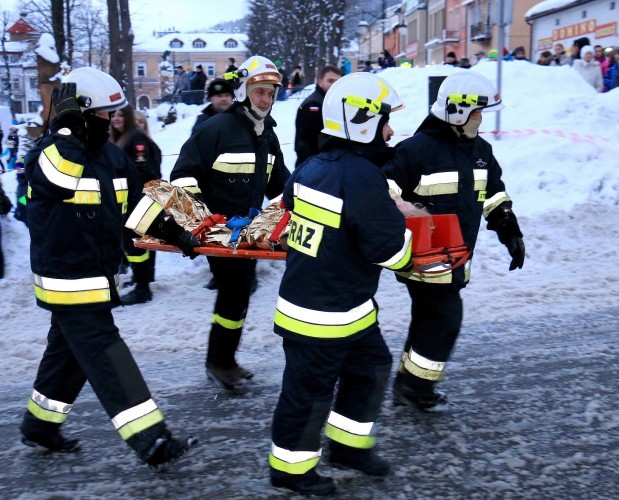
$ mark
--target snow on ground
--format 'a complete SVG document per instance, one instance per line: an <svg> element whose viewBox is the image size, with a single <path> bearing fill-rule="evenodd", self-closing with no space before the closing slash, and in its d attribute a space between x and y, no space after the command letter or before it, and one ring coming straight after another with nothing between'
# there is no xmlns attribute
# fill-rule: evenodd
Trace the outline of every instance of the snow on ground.
<svg viewBox="0 0 619 500"><path fill-rule="evenodd" d="M546 68L523 62L504 63L500 141L494 137L495 113L486 113L481 131L494 148L525 237L527 256L523 270L508 272L509 256L494 234L482 228L475 255L471 284L463 291L465 314L461 336L443 387L452 399L452 412L439 421L397 412L388 401L377 432L383 453L397 459L393 480L379 482L335 472L343 492L359 498L524 498L536 493L546 497L612 498L617 485L619 427L616 390L619 313L619 167L618 123L619 90L597 95L570 67ZM28 257L29 237L25 226L11 217L1 220L7 277L0 281L0 373L0 394L7 406L0 420L0 436L11 444L0 455L14 464L2 473L6 496L23 498L65 490L67 497L106 497L106 483L120 496L158 498L166 496L195 497L265 498L282 495L268 488L265 462L269 444L268 431L284 364L280 339L272 331L273 314L283 262L259 261L258 270L259 289L252 299L238 360L257 373L248 393L240 398L228 398L206 382L202 364L215 294L203 287L210 277L205 259L188 260L177 254L159 253L153 302L115 310L117 326L142 366L155 398L170 417L171 427L196 429L205 444L183 467L179 477L153 478L137 467L124 466L129 456L88 389L78 402L67 426L89 442L78 465L68 457L42 459L18 444L17 429L45 343L50 314L35 306ZM413 133L428 111L428 77L453 73L451 66L422 69L389 69L380 74L394 86L408 107L392 116L393 144ZM405 289L387 272L383 272L378 295L381 326L395 359L399 355L408 327L410 303ZM153 113L150 128L164 155L163 173L167 177L200 109L178 105L179 120L163 129ZM294 119L299 100L292 99L274 104L277 131L289 168L294 167ZM32 475L49 469L62 478L28 486ZM496 63L484 62L473 69L495 80ZM15 175L10 173L1 176L6 191L14 199ZM95 460L102 448L114 452L100 463Z"/></svg>

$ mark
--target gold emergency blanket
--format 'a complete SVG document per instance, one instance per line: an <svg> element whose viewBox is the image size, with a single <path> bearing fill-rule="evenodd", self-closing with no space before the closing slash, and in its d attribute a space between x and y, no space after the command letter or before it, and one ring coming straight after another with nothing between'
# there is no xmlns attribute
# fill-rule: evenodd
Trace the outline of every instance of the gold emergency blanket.
<svg viewBox="0 0 619 500"><path fill-rule="evenodd" d="M163 206L165 212L173 217L176 222L185 229L191 231L198 227L211 213L205 204L191 195L185 190L179 187L175 186L164 180L153 180L144 185L143 192Z"/></svg>

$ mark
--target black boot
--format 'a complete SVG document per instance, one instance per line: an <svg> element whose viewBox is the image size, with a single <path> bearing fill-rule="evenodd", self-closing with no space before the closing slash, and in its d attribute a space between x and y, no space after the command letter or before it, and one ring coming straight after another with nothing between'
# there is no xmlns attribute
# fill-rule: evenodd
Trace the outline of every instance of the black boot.
<svg viewBox="0 0 619 500"><path fill-rule="evenodd" d="M121 298L123 305L131 305L145 303L151 301L153 296L148 284L137 284L134 290L123 296Z"/></svg>
<svg viewBox="0 0 619 500"><path fill-rule="evenodd" d="M198 439L190 435L183 439L179 439L173 438L169 430L166 428L164 423L160 423L137 434L128 439L127 443L136 450L138 457L152 469L156 471L161 470L164 465L174 463L189 451L193 447L198 444Z"/></svg>
<svg viewBox="0 0 619 500"><path fill-rule="evenodd" d="M356 469L368 475L381 477L387 475L390 470L390 465L386 460L377 455L373 449L363 449L355 448L330 440L329 443L329 453L328 462L336 466Z"/></svg>
<svg viewBox="0 0 619 500"><path fill-rule="evenodd" d="M421 411L429 413L436 413L446 411L448 407L448 401L446 396L443 392L436 390L434 383L429 383L416 387L406 383L399 373L394 382L393 389L393 405L398 406L414 405Z"/></svg>
<svg viewBox="0 0 619 500"><path fill-rule="evenodd" d="M213 323L209 337L206 360L206 371L209 378L214 381L227 390L233 390L244 379L250 379L254 374L238 366L235 360L235 354L239 344L242 330L241 328L235 329L228 329L216 323Z"/></svg>
<svg viewBox="0 0 619 500"><path fill-rule="evenodd" d="M54 452L71 453L78 452L81 447L80 441L76 439L68 439L63 436L60 431L61 424L43 421L37 418L30 412L26 410L20 429L22 436L21 442L28 446L33 447L40 446Z"/></svg>
<svg viewBox="0 0 619 500"><path fill-rule="evenodd" d="M304 495L313 495L324 496L332 494L336 489L336 485L334 481L331 477L320 476L313 468L304 474L288 474L271 469L271 483L274 487L285 488Z"/></svg>

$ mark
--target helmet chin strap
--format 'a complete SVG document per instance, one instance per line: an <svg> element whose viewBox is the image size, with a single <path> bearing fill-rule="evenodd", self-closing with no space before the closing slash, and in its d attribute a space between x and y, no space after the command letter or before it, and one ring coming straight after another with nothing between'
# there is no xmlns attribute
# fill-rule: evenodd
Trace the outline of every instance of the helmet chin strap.
<svg viewBox="0 0 619 500"><path fill-rule="evenodd" d="M342 99L342 111L343 117L344 127L346 138L346 139L350 141L351 140L350 137L347 125L346 113L345 108L345 101L346 100Z"/></svg>

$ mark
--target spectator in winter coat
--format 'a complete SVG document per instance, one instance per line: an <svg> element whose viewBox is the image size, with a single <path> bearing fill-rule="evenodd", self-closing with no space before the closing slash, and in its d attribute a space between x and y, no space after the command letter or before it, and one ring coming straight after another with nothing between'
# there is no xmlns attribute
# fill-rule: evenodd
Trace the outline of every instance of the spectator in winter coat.
<svg viewBox="0 0 619 500"><path fill-rule="evenodd" d="M553 56L551 52L549 51L543 51L540 55L540 56L537 62L538 65L546 66L550 66L553 60Z"/></svg>
<svg viewBox="0 0 619 500"><path fill-rule="evenodd" d="M582 48L580 54L581 58L574 61L573 67L583 78L588 83L598 92L602 92L603 88L603 80L599 62L594 59L594 49L588 45Z"/></svg>
<svg viewBox="0 0 619 500"><path fill-rule="evenodd" d="M128 105L122 109L117 110L112 114L110 133L111 141L123 150L133 162L139 174L143 185L153 180L161 179L161 152L157 145L152 141L144 131L137 126L133 107ZM148 302L153 299L149 284L155 280L155 266L156 252L137 248L130 244L132 236L131 232L126 231L126 257L131 266L133 274L132 281L135 285L134 289L122 297L123 305L132 305Z"/></svg>
<svg viewBox="0 0 619 500"><path fill-rule="evenodd" d="M183 66L179 65L176 69L177 74L176 77L176 82L174 86L173 93L177 98L180 98L183 103L187 104L191 104L191 95L189 91L191 90L191 85L188 73L184 70Z"/></svg>
<svg viewBox="0 0 619 500"><path fill-rule="evenodd" d="M604 78L604 88L606 92L615 88L619 87L619 47L615 47L611 53L613 60L609 66L608 70Z"/></svg>
<svg viewBox="0 0 619 500"><path fill-rule="evenodd" d="M570 57L566 54L563 43L556 43L553 48L554 52L554 56L550 65L555 66L572 65L572 61Z"/></svg>
<svg viewBox="0 0 619 500"><path fill-rule="evenodd" d="M207 105L198 116L191 132L192 134L197 130L198 126L217 114L227 110L232 105L233 97L233 90L229 82L221 78L211 80L207 90L207 97L208 103Z"/></svg>
<svg viewBox="0 0 619 500"><path fill-rule="evenodd" d="M610 61L608 57L606 57L604 49L601 45L594 45L594 56L595 60L599 62L601 70L603 77L604 77L607 71Z"/></svg>
<svg viewBox="0 0 619 500"><path fill-rule="evenodd" d="M290 83L288 74L283 64L280 60L276 60L274 63L278 70L281 75L281 88L278 90L276 99L279 101L283 101L287 100L288 96L288 88Z"/></svg>
<svg viewBox="0 0 619 500"><path fill-rule="evenodd" d="M443 64L446 65L450 65L454 67L458 67L459 64L455 52L451 51L446 54Z"/></svg>
<svg viewBox="0 0 619 500"><path fill-rule="evenodd" d="M0 181L0 219L2 219L9 213L12 207L12 204L9 197L8 197L3 189L1 179ZM4 256L2 246L2 221L0 220L0 279L4 278L5 269Z"/></svg>
<svg viewBox="0 0 619 500"><path fill-rule="evenodd" d="M366 60L364 64L364 68L360 71L365 72L373 72L372 62L368 60Z"/></svg>
<svg viewBox="0 0 619 500"><path fill-rule="evenodd" d="M481 50L474 54L476 59L474 63L473 64L475 65L486 58L486 52Z"/></svg>
<svg viewBox="0 0 619 500"><path fill-rule="evenodd" d="M226 73L235 71L238 69L236 65L235 64L235 58L230 57L228 60L229 64L225 72L227 72Z"/></svg>
<svg viewBox="0 0 619 500"><path fill-rule="evenodd" d="M202 65L198 64L196 67L193 75L190 79L190 86L192 93L192 100L193 104L202 105L204 101L204 91L207 81L207 77L203 70Z"/></svg>
<svg viewBox="0 0 619 500"><path fill-rule="evenodd" d="M345 56L342 56L342 61L340 67L340 71L342 76L344 76L351 73L351 63L349 59Z"/></svg>
<svg viewBox="0 0 619 500"><path fill-rule="evenodd" d="M304 78L304 74L301 66L296 66L292 73L291 78L292 89L291 90L291 95L292 95L302 90L303 86Z"/></svg>
<svg viewBox="0 0 619 500"><path fill-rule="evenodd" d="M385 50L381 52L380 65L383 69L391 67L395 67L395 61L393 57L388 50Z"/></svg>
<svg viewBox="0 0 619 500"><path fill-rule="evenodd" d="M526 57L525 48L522 46L517 46L513 51L513 52L503 59L506 61L511 61L515 60L520 61L529 61Z"/></svg>
<svg viewBox="0 0 619 500"><path fill-rule="evenodd" d="M465 57L464 57L460 59L459 64L459 68L466 69L472 68L471 67L471 65L469 59Z"/></svg>
<svg viewBox="0 0 619 500"><path fill-rule="evenodd" d="M590 46L590 42L588 37L582 37L574 40L573 44L570 50L570 64L572 67L575 60L581 59L581 49L586 46Z"/></svg>
<svg viewBox="0 0 619 500"><path fill-rule="evenodd" d="M335 66L324 66L318 73L317 78L316 89L311 95L306 98L298 109L295 122L295 141L294 146L297 157L295 168L312 156L318 153L319 149L319 135L323 128L322 109L324 97L329 88L341 77L340 72Z"/></svg>

